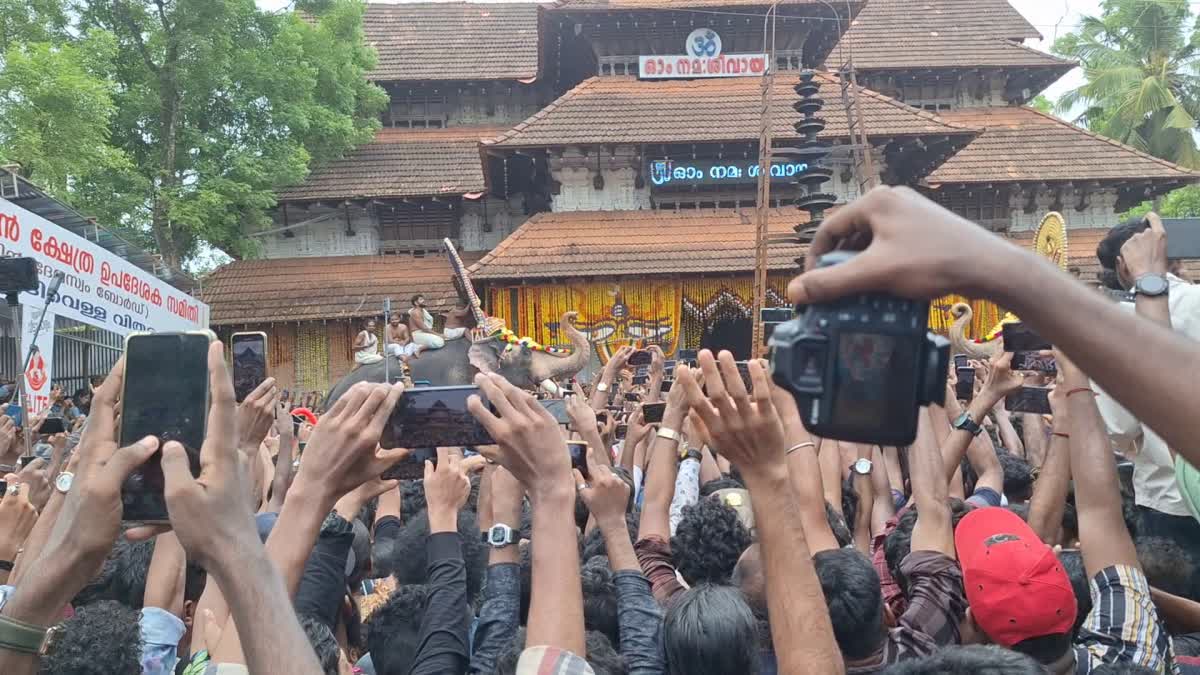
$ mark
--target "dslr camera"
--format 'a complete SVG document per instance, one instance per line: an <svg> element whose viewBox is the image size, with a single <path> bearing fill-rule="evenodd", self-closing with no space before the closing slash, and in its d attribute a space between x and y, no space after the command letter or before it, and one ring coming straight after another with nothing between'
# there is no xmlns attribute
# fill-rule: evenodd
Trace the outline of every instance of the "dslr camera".
<svg viewBox="0 0 1200 675"><path fill-rule="evenodd" d="M910 445L916 437L919 407L943 401L950 350L948 340L927 331L929 302L913 301L881 293L868 293L849 297L830 303L798 308L799 317L776 327L770 341L772 380L794 395L805 427L816 436L844 441L895 446ZM856 253L840 251L822 256L817 267L827 267L849 261Z"/></svg>

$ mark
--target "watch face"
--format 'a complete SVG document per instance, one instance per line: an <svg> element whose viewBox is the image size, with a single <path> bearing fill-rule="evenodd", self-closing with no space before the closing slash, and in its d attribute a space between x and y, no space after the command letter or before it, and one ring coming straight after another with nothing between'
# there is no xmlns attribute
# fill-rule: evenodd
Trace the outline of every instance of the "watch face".
<svg viewBox="0 0 1200 675"><path fill-rule="evenodd" d="M69 492L73 482L73 474L64 472L58 475L55 480L55 486L57 490L63 493Z"/></svg>
<svg viewBox="0 0 1200 675"><path fill-rule="evenodd" d="M1168 281L1164 276L1154 274L1143 276L1136 281L1136 290L1140 293L1145 295L1154 296L1160 295L1168 290Z"/></svg>
<svg viewBox="0 0 1200 675"><path fill-rule="evenodd" d="M872 468L872 464L871 461L865 458L860 458L855 463L854 467L856 471L861 474L866 474L870 472Z"/></svg>
<svg viewBox="0 0 1200 675"><path fill-rule="evenodd" d="M489 542L491 546L496 547L503 546L511 543L511 536L512 530L502 526L497 525L492 527L489 532Z"/></svg>

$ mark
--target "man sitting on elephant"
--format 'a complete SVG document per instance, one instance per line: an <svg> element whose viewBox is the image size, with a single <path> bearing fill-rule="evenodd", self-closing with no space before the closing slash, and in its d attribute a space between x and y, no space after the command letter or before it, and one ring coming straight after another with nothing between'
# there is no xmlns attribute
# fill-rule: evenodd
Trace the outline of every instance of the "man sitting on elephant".
<svg viewBox="0 0 1200 675"><path fill-rule="evenodd" d="M387 355L406 362L410 359L418 358L421 352L425 347L413 341L408 328L402 321L401 312L397 311L391 314L386 331L387 342L385 349Z"/></svg>
<svg viewBox="0 0 1200 675"><path fill-rule="evenodd" d="M426 300L423 295L419 294L412 297L412 306L408 313L409 330L415 343L427 349L440 349L444 347L447 340L461 339L465 334L467 329L463 326L457 327L448 327L441 333L434 331L434 318L426 307Z"/></svg>
<svg viewBox="0 0 1200 675"><path fill-rule="evenodd" d="M367 319L363 329L358 334L355 340L354 347L355 352L354 357L356 365L366 365L376 363L384 359L378 352L378 339L375 334L376 324L375 319Z"/></svg>

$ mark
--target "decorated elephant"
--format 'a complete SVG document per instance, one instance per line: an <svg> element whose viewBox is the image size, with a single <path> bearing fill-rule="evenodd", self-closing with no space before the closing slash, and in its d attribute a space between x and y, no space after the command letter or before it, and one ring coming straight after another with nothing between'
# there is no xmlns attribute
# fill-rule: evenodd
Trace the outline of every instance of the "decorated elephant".
<svg viewBox="0 0 1200 675"><path fill-rule="evenodd" d="M558 381L572 377L586 366L591 357L591 344L575 326L576 312L568 312L562 316L560 328L574 347L569 353L556 353L526 341L508 341L497 335L473 342L469 339L448 340L444 348L424 351L419 357L410 361L410 374L413 382L427 382L429 386L471 385L476 372L499 373L515 385L527 389L535 389L546 381ZM358 367L340 380L332 389L325 403L326 410L354 384L361 381L381 383L388 377L395 382L401 377L401 365L394 359Z"/></svg>
<svg viewBox="0 0 1200 675"><path fill-rule="evenodd" d="M952 347L952 354L966 354L969 358L979 360L989 360L1003 351L1003 340L1001 333L1004 324L1019 321L1013 314L1007 313L998 324L989 330L985 340L974 340L966 337L966 331L974 317L973 311L969 304L960 302L954 304L950 310L955 320L948 330L948 334Z"/></svg>

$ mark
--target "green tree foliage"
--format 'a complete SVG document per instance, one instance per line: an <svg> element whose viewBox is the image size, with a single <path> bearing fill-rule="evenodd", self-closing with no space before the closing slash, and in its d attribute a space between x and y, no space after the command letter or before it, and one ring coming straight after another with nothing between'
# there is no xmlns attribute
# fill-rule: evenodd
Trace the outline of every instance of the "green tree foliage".
<svg viewBox="0 0 1200 675"><path fill-rule="evenodd" d="M1171 218L1200 217L1200 186L1191 186L1175 190L1162 197L1156 207L1148 201L1124 214L1123 219L1144 215L1153 209L1162 217Z"/></svg>
<svg viewBox="0 0 1200 675"><path fill-rule="evenodd" d="M1040 94L1029 103L1029 106L1045 114L1053 114L1054 108L1053 102L1043 94Z"/></svg>
<svg viewBox="0 0 1200 675"><path fill-rule="evenodd" d="M328 0L306 3L307 14L261 12L252 0L74 0L66 35L43 31L49 40L10 46L0 82L15 68L25 87L14 97L24 104L40 93L52 105L43 109L51 119L96 120L99 127L82 136L90 142L106 133L109 153L78 153L75 141L58 134L60 161L49 162L45 138L41 142L43 157L29 151L35 179L108 224L119 224L141 235L172 264L181 264L205 242L237 255L251 252L246 233L268 226L276 188L302 181L312 165L335 158L372 138L387 97L382 90L366 82L364 75L374 64L374 52L365 42L361 26L364 4L359 0ZM0 127L0 154L16 158L18 146L6 138L36 138L36 115ZM49 101L48 85L35 88L29 80L40 72L58 75L58 97ZM108 45L87 63L79 34ZM0 1L0 27L15 22L20 10Z"/></svg>
<svg viewBox="0 0 1200 675"><path fill-rule="evenodd" d="M1055 52L1079 61L1083 65L1086 81L1082 86L1064 95L1059 102L1059 110L1067 111L1082 103L1087 108L1079 121L1090 129L1162 158L1190 167L1200 167L1200 156L1194 136L1200 111L1200 76L1196 66L1197 47L1200 42L1195 19L1186 0L1104 0L1100 17L1084 17L1078 31L1059 38L1054 45Z"/></svg>

